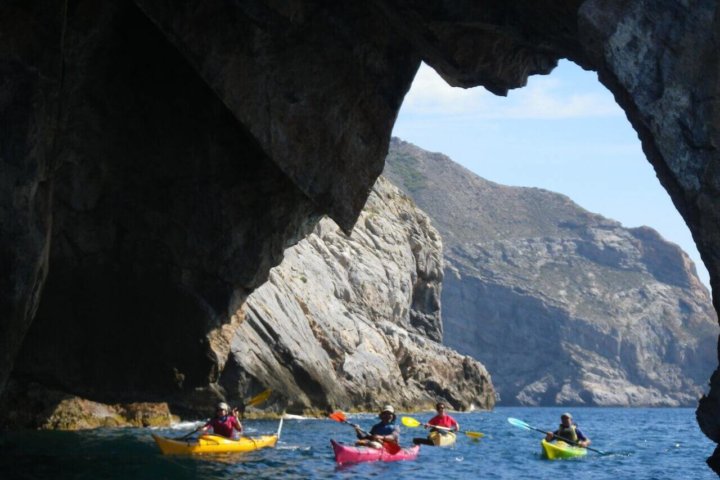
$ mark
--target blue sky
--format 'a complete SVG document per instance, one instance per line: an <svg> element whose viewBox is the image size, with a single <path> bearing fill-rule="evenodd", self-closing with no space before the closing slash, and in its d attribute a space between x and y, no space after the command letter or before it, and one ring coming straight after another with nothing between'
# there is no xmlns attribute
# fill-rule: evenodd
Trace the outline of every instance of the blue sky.
<svg viewBox="0 0 720 480"><path fill-rule="evenodd" d="M426 150L443 153L482 177L506 185L538 187L565 194L585 209L619 221L626 227L649 226L655 229L666 239L681 246L693 260L703 283L709 286L709 277L685 223L656 177L655 172L642 152L639 139L609 91L600 84L594 72L586 72L571 62L563 61L550 75L530 77L527 87L510 91L507 97L498 97L481 88L465 89L449 87L429 66L422 65L400 111L393 134Z"/></svg>

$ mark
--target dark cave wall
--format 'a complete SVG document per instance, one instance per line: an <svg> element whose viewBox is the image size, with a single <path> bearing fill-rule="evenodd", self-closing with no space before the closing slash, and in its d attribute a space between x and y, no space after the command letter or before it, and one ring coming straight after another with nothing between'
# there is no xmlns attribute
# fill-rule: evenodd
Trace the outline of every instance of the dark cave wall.
<svg viewBox="0 0 720 480"><path fill-rule="evenodd" d="M719 287L720 251L717 246L720 242L720 185L717 181L720 138L720 58L717 54L717 47L720 43L720 9L717 1L700 1L683 4L663 1L659 10L657 2L613 2L610 9L606 2L591 1L585 3L580 11L582 38L588 58L598 72L600 81L612 91L641 139L643 148L659 179L688 225L710 275L715 311L720 307ZM720 442L720 388L717 369L711 380L709 394L701 399L696 415L702 431L715 442ZM720 474L720 453L717 449L709 463Z"/></svg>
<svg viewBox="0 0 720 480"><path fill-rule="evenodd" d="M166 394L205 385L217 374L215 360L205 335L228 319L247 294L263 282L268 269L280 261L285 246L311 228L319 217L312 202L290 182L151 22L131 4L109 8L87 1L69 12L62 98L63 104L54 156L52 239L49 273L36 317L16 362L15 375L35 379L67 390L103 399Z"/></svg>
<svg viewBox="0 0 720 480"><path fill-rule="evenodd" d="M3 293L0 297L0 391L3 390L27 331L35 317L48 268L52 199L52 152L55 142L59 111L59 87L62 75L63 32L63 4L57 1L24 2L20 0L4 2L0 19L0 30L3 34L0 44L0 185L2 192L0 200L0 288Z"/></svg>
<svg viewBox="0 0 720 480"><path fill-rule="evenodd" d="M720 222L718 154L720 115L719 17L718 0L676 1L424 1L379 0L345 3L319 1L151 2L145 0L8 2L0 6L0 73L0 189L0 286L5 293L0 299L0 391L11 373L101 397L122 391L132 396L165 395L215 379L220 360L206 346L206 332L229 320L245 298L280 260L283 249L297 240L325 213L349 231L382 167L394 118L421 59L437 69L449 84L466 87L481 85L499 94L524 85L528 75L549 73L562 57L595 71L627 113L660 180L688 224L710 273L714 293L720 286ZM715 373L710 394L701 401L697 416L702 430L715 441L720 441L720 377Z"/></svg>

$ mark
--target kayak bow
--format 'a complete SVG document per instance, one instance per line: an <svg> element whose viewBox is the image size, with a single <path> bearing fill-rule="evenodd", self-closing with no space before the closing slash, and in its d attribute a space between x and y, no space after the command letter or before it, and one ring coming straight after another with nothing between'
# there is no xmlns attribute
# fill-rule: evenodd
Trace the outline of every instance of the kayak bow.
<svg viewBox="0 0 720 480"><path fill-rule="evenodd" d="M454 445L456 441L456 434L453 432L442 433L439 431L433 431L429 433L428 438L432 441L435 446L445 447Z"/></svg>
<svg viewBox="0 0 720 480"><path fill-rule="evenodd" d="M274 447L278 440L278 434L257 437L242 437L238 440L234 440L224 437L216 435L202 435L195 441L183 441L175 440L152 434L153 438L163 454L210 454L225 453L248 452L257 450L267 447Z"/></svg>
<svg viewBox="0 0 720 480"><path fill-rule="evenodd" d="M336 461L340 465L349 463L372 462L379 461L388 462L395 461L414 460L417 456L420 449L418 445L408 448L402 448L396 453L390 453L386 448L376 448L360 446L354 446L344 445L332 440L331 441Z"/></svg>
<svg viewBox="0 0 720 480"><path fill-rule="evenodd" d="M585 456L588 453L586 448L570 445L562 441L558 441L555 443L550 443L543 439L541 442L543 456L549 460L573 458Z"/></svg>

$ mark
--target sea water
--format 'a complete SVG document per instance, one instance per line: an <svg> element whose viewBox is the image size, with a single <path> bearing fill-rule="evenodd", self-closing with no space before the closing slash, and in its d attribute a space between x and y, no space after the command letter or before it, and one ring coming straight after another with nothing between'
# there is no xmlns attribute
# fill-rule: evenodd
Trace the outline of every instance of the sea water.
<svg viewBox="0 0 720 480"><path fill-rule="evenodd" d="M186 423L167 429L132 428L95 430L80 432L8 432L0 434L0 479L219 479L252 478L294 479L355 478L405 478L409 479L468 478L518 479L531 478L654 479L714 479L718 477L704 464L715 445L701 433L695 421L694 408L569 408L583 432L593 440L591 446L607 454L602 455L592 452L580 459L548 461L540 456L540 433L521 429L508 423L507 417L517 418L536 428L554 430L566 408L499 407L490 412L452 413L464 430L483 432L485 437L477 441L460 434L456 446L449 448L423 447L416 461L336 466L329 440L354 441L353 428L329 419L290 419L284 421L281 440L277 448L248 453L210 456L166 456L161 454L151 437L152 432L175 438L195 429L196 423ZM278 421L250 420L244 423L249 435L274 433ZM402 426L400 443L409 444L413 436L424 436L423 428L409 428ZM351 415L348 419L368 429L376 420L375 415ZM429 420L431 412L408 415L421 421Z"/></svg>

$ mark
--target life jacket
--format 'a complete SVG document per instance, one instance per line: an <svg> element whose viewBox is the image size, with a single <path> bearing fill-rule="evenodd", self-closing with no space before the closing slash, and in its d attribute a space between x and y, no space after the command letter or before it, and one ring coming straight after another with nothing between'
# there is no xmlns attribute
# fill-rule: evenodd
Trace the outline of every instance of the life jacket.
<svg viewBox="0 0 720 480"><path fill-rule="evenodd" d="M457 424L456 420L449 415L437 415L428 421L428 424L431 425L444 427L451 428L459 424Z"/></svg>
<svg viewBox="0 0 720 480"><path fill-rule="evenodd" d="M554 434L558 437L562 437L564 439L570 440L575 443L578 441L578 436L576 432L576 425L572 424L568 427L563 426L561 423L558 429Z"/></svg>
<svg viewBox="0 0 720 480"><path fill-rule="evenodd" d="M393 434L397 429L397 425L393 422L385 424L381 422L372 427L370 434L373 435L382 435L384 436Z"/></svg>
<svg viewBox="0 0 720 480"><path fill-rule="evenodd" d="M210 425L213 429L213 433L217 435L223 436L227 438L232 438L233 433L233 429L240 430L240 426L238 420L233 416L227 415L222 417L216 417L209 421L206 425Z"/></svg>

